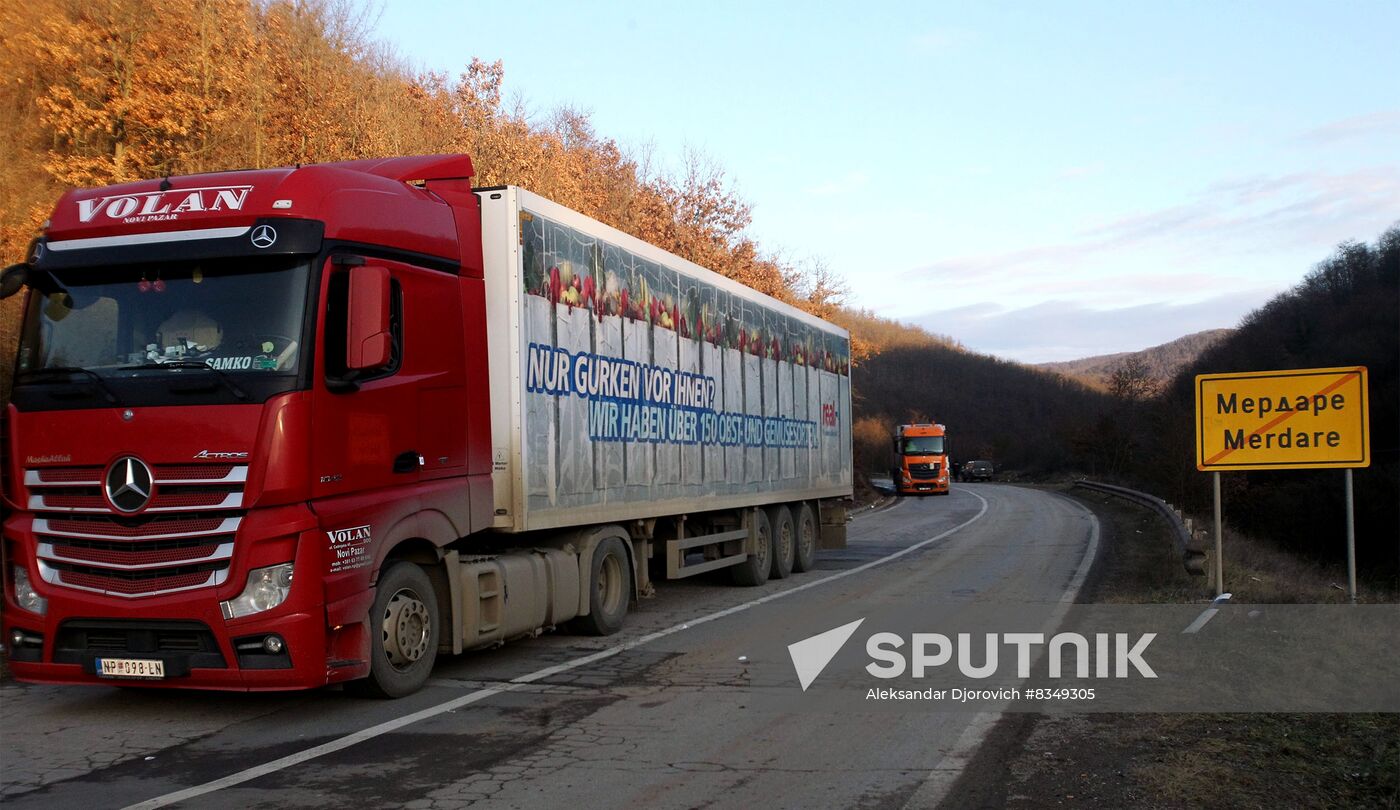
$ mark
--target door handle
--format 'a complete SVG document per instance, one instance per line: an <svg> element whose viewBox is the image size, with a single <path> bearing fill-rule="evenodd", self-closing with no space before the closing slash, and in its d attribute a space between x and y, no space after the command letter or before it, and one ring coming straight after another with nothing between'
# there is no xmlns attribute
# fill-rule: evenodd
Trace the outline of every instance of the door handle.
<svg viewBox="0 0 1400 810"><path fill-rule="evenodd" d="M402 473L411 473L417 471L419 467L423 465L424 461L417 451L410 450L399 454L395 459L393 465L393 472L397 474Z"/></svg>

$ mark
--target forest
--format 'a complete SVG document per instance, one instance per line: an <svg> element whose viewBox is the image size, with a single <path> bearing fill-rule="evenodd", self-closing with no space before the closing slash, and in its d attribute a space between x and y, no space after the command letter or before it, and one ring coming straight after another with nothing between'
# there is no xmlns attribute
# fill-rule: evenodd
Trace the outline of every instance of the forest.
<svg viewBox="0 0 1400 810"><path fill-rule="evenodd" d="M505 65L466 57L457 75L417 70L373 37L372 20L356 3L327 0L23 0L0 7L0 251L8 262L18 261L62 190L174 174L399 155L462 152L472 155L479 185L515 184L524 187L851 330L857 479L886 470L891 428L904 421L935 420L948 425L956 459L987 458L1024 477L1082 475L1129 482L1199 510L1208 491L1208 476L1195 472L1191 446L1191 377L1200 372L1364 364L1371 369L1375 464L1357 474L1363 553L1393 568L1397 519L1397 378L1399 230L1391 230L1373 246L1348 242L1293 289L1267 304L1167 385L1158 387L1130 363L1110 374L1106 392L1049 372L969 351L952 339L846 306L844 277L858 283L860 268L831 268L818 260L797 262L765 250L749 233L752 211L715 160L689 153L676 172L659 171L648 151L629 148L595 131L588 114L568 107L540 113L502 95ZM1341 494L1340 474L1332 473L1243 473L1226 476L1230 519L1297 550L1335 558ZM12 359L17 338L18 298L0 306L0 352ZM9 362L4 363L0 399L8 400Z"/></svg>
<svg viewBox="0 0 1400 810"><path fill-rule="evenodd" d="M1232 335L1209 348L1158 393L1140 405L1120 475L1169 500L1206 515L1211 507L1209 476L1195 471L1192 447L1194 376L1205 373L1355 366L1368 367L1372 466L1354 471L1358 565L1364 570L1394 575L1398 570L1397 540L1400 536L1400 228L1397 224L1372 243L1347 242L1319 263L1299 283L1248 315ZM1345 552L1344 476L1340 470L1231 472L1222 475L1222 498L1232 525L1271 540L1292 551L1333 560Z"/></svg>

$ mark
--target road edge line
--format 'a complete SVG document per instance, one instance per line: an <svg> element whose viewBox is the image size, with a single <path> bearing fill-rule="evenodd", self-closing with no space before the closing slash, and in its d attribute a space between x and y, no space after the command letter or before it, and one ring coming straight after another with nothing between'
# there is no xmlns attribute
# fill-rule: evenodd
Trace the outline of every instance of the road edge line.
<svg viewBox="0 0 1400 810"><path fill-rule="evenodd" d="M903 806L904 808L937 807L945 801L957 780L971 763L989 734L1005 714L1006 705L1004 701L999 707L977 713L969 721L962 733ZM1083 557L1047 623L1059 627L1065 613L1074 602L1083 586L1097 558L1100 535L1100 523L1093 511L1072 498L1052 492L1058 498L1071 504L1086 513L1090 520L1090 535Z"/></svg>

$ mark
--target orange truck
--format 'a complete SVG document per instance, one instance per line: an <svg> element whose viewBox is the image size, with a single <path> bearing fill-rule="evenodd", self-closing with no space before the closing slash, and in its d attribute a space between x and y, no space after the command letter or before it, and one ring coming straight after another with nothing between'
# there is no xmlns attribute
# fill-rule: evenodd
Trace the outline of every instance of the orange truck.
<svg viewBox="0 0 1400 810"><path fill-rule="evenodd" d="M897 426L894 441L895 466L891 474L896 492L901 495L930 493L945 495L949 494L951 462L947 452L946 427L941 424L920 423Z"/></svg>

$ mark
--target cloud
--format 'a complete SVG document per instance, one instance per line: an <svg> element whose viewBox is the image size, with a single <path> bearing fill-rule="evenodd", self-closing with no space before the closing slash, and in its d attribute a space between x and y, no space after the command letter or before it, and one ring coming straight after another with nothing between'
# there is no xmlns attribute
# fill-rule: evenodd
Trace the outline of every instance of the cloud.
<svg viewBox="0 0 1400 810"><path fill-rule="evenodd" d="M977 33L969 29L950 27L940 27L914 35L911 40L915 49L923 54L952 52L977 43L979 39Z"/></svg>
<svg viewBox="0 0 1400 810"><path fill-rule="evenodd" d="M1102 175L1106 171L1107 165L1102 161L1088 164L1065 167L1057 172L1055 176L1059 179L1072 179L1076 178Z"/></svg>
<svg viewBox="0 0 1400 810"><path fill-rule="evenodd" d="M1211 185L1189 202L1110 220L1083 230L1066 241L942 259L904 272L901 279L945 289L967 286L1012 288L1021 284L1030 274L1041 273L1055 277L1083 278L1082 267L1090 262L1119 259L1126 265L1153 250L1157 255L1227 260L1233 256L1255 257L1261 253L1294 250L1309 251L1319 260L1340 241L1371 238L1394 222L1400 210L1400 167L1388 165L1347 173L1315 172L1241 178ZM1131 272L1112 282L1131 284ZM1288 273L1301 275L1307 267L1289 267ZM1222 281L1236 287L1238 282L1225 276ZM1211 291L1209 283L1196 293Z"/></svg>
<svg viewBox="0 0 1400 810"><path fill-rule="evenodd" d="M1276 288L1261 288L1235 294L1217 296L1196 303L1182 304L1162 301L1119 308L1092 308L1077 302L1058 299L1022 308L1008 308L991 301L942 310L904 319L936 333L948 335L972 349L1028 363L1078 359L1083 357L1144 349L1202 330L1236 326L1241 318L1280 291Z"/></svg>
<svg viewBox="0 0 1400 810"><path fill-rule="evenodd" d="M1299 139L1309 144L1327 145L1374 136L1400 137L1400 108L1373 112L1342 119L1307 131Z"/></svg>
<svg viewBox="0 0 1400 810"><path fill-rule="evenodd" d="M1090 230L1086 235L1106 246L1131 246L1151 239L1208 239L1217 244L1223 239L1263 239L1274 241L1281 235L1310 239L1337 232L1333 225L1367 222L1365 229L1326 239L1328 247L1345 238L1370 238L1379 228L1373 223L1394 216L1400 209L1400 166L1379 166L1341 174L1315 172L1246 178L1212 185L1195 202L1117 220ZM1317 226L1325 222L1329 227L1320 230Z"/></svg>
<svg viewBox="0 0 1400 810"><path fill-rule="evenodd" d="M871 178L867 172L859 170L852 170L838 178L832 178L804 189L806 194L818 197L827 197L849 192L869 185Z"/></svg>

